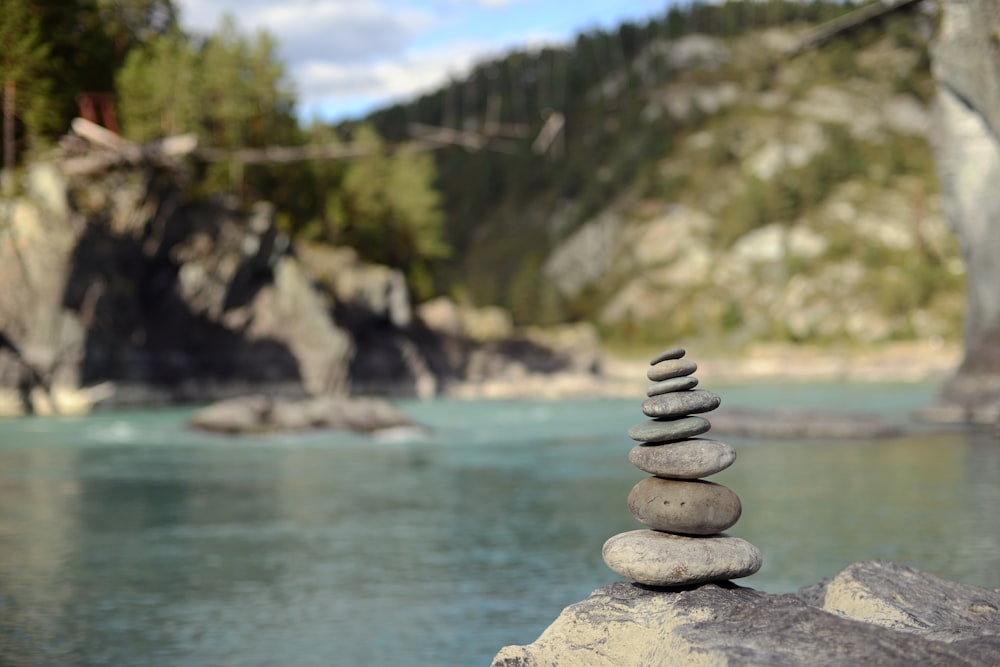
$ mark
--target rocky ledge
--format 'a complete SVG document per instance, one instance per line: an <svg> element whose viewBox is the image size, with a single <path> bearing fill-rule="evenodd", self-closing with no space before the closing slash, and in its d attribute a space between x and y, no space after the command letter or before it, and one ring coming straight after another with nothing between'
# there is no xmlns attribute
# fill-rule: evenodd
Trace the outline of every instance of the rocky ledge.
<svg viewBox="0 0 1000 667"><path fill-rule="evenodd" d="M663 590L631 583L617 583L598 589L590 597L565 609L532 645L504 647L494 658L493 667L625 667L633 665L908 665L997 665L1000 654L1000 592L952 582L892 562L862 562L853 564L834 578L792 594L772 595L726 582Z"/></svg>

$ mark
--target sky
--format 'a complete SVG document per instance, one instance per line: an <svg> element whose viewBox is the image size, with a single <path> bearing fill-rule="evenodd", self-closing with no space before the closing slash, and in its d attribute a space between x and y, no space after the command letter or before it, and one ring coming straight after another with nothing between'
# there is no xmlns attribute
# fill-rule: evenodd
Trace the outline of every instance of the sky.
<svg viewBox="0 0 1000 667"><path fill-rule="evenodd" d="M192 0L177 0L184 28L204 34L216 28L224 12L232 14L243 31L251 34L263 28L279 40L281 58L298 96L300 117L304 120L317 119L333 122L361 116L366 112L431 91L452 77L460 77L478 62L511 49L565 42L584 30L613 27L624 20L641 20L667 11L667 0Z"/></svg>

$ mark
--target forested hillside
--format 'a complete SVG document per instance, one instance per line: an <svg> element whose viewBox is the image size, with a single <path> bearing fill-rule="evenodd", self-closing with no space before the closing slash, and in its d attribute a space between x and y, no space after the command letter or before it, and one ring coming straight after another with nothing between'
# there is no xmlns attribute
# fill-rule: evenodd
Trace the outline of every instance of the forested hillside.
<svg viewBox="0 0 1000 667"><path fill-rule="evenodd" d="M934 27L934 16L921 8L895 13L814 50L791 56L800 39L819 23L855 8L855 3L731 2L683 6L647 22L582 34L569 47L522 51L480 65L470 76L423 98L376 114L372 120L383 135L396 140L434 128L453 128L456 145L436 152L452 257L437 273L439 287L461 298L507 306L519 322L594 321L608 337L628 342L717 333L725 340L879 340L920 337L956 337L961 326L963 268L939 210L936 176L926 136L931 84L926 46ZM564 123L556 136L547 134L555 115Z"/></svg>
<svg viewBox="0 0 1000 667"><path fill-rule="evenodd" d="M679 3L648 21L582 33L570 44L511 52L416 100L385 109L355 123L301 125L295 114L295 94L270 35L246 35L228 18L210 35L184 34L173 0L2 0L0 73L5 87L5 173L55 144L90 93L109 95L124 136L140 142L188 132L200 141L189 171L191 198L231 193L247 207L264 198L276 204L280 226L295 239L356 249L362 258L402 269L418 300L442 293L468 305L506 307L520 325L592 321L606 338L631 343L697 334L727 340L877 340L957 336L961 324L963 272L955 245L943 223L926 132L931 85L926 47L936 18L920 5L841 36L821 48L791 55L814 26L868 3L782 0ZM308 159L274 159L267 146L303 148Z"/></svg>

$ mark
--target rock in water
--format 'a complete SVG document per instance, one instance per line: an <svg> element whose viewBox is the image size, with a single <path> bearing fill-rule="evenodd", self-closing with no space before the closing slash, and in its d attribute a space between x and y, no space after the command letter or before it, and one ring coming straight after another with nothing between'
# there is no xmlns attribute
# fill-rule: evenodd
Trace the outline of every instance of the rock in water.
<svg viewBox="0 0 1000 667"><path fill-rule="evenodd" d="M728 468L736 460L736 452L730 445L714 440L698 438L693 438L676 442L659 445L640 444L633 447L629 454L629 461L636 467L643 471L663 478L696 479L709 476Z"/></svg>
<svg viewBox="0 0 1000 667"><path fill-rule="evenodd" d="M722 534L705 537L693 537L652 530L636 530L612 536L603 546L602 555L609 568L623 576L645 585L665 587L687 585L745 577L758 571L762 563L761 554L755 546L740 538Z"/></svg>
<svg viewBox="0 0 1000 667"><path fill-rule="evenodd" d="M711 412L721 404L721 398L713 392L692 389L698 381L690 375L698 368L694 362L683 358L685 349L672 347L652 359L646 376L653 382L642 405L643 414L653 419L631 426L628 437L642 443L631 450L628 458L638 468L654 475L637 483L627 498L631 514L652 529L627 532L610 538L601 552L608 567L620 575L650 586L682 586L749 576L758 571L762 564L761 553L749 542L721 533L739 521L742 509L739 497L730 488L701 479L729 467L737 456L727 443L693 437L709 431L711 425L708 419L691 414Z"/></svg>

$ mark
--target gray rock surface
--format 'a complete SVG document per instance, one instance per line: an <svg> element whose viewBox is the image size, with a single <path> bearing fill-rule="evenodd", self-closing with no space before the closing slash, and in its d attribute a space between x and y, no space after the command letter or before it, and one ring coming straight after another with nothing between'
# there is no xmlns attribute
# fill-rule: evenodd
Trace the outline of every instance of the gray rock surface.
<svg viewBox="0 0 1000 667"><path fill-rule="evenodd" d="M99 386L102 407L180 402L200 403L261 392L288 397L328 394L434 396L456 386L502 380L522 388L526 378L551 378L560 374L594 382L600 372L599 341L593 328L586 325L534 332L512 331L502 311L484 311L464 320L462 332L437 331L415 313L402 272L364 262L349 248L294 247L274 225L274 208L262 202L248 212L223 199L203 200L188 192L182 172L144 164L64 177L57 163L37 163L26 170L24 197L0 201L0 334L7 343L0 345L0 413L42 412L42 405L30 398L43 386L46 394L78 397L81 411L92 407L90 387Z"/></svg>
<svg viewBox="0 0 1000 667"><path fill-rule="evenodd" d="M693 361L682 359L666 359L654 364L647 372L647 376L649 380L655 382L683 376L692 375L697 369L697 364Z"/></svg>
<svg viewBox="0 0 1000 667"><path fill-rule="evenodd" d="M647 396L651 397L660 395L671 392L688 390L693 388L698 385L699 380L692 376L683 376L685 377L673 378L653 383L647 389Z"/></svg>
<svg viewBox="0 0 1000 667"><path fill-rule="evenodd" d="M642 403L642 410L645 415L652 418L669 418L687 415L694 413L703 413L715 410L721 403L721 398L713 392L704 390L690 390L686 391L676 391L650 397Z"/></svg>
<svg viewBox="0 0 1000 667"><path fill-rule="evenodd" d="M726 530L737 522L741 514L741 504L737 494L723 485L701 480L688 480L666 479L653 476L643 479L634 486L628 497L628 508L635 518L652 529L656 530L693 535L712 535Z"/></svg>
<svg viewBox="0 0 1000 667"><path fill-rule="evenodd" d="M731 445L714 440L701 438L694 438L676 442L661 444L642 444L634 446L629 453L629 460L633 465L641 470L660 477L683 479L697 479L715 474L729 467L736 460L736 453Z"/></svg>
<svg viewBox="0 0 1000 667"><path fill-rule="evenodd" d="M322 396L299 400L277 399L263 395L252 395L217 402L198 411L190 418L189 425L195 429L235 435L241 435L316 429L335 429L368 432L399 428L418 428L414 422L385 400L374 398L351 398L339 396Z"/></svg>
<svg viewBox="0 0 1000 667"><path fill-rule="evenodd" d="M602 550L602 556L610 569L620 575L645 585L664 587L695 584L710 581L720 581L752 575L760 569L763 560L758 549L743 539L721 533L705 537L693 537L651 530L635 530L613 536L606 541Z"/></svg>
<svg viewBox="0 0 1000 667"><path fill-rule="evenodd" d="M1000 290L1000 261L1000 190L995 186L1000 180L1000 48L996 39L1000 31L1000 6L993 0L942 0L940 26L931 53L938 98L931 131L942 185L943 209L962 249L967 271L967 295L964 360L941 394L940 407L932 415L957 421L994 422L1000 417Z"/></svg>
<svg viewBox="0 0 1000 667"><path fill-rule="evenodd" d="M886 562L862 562L851 565L833 579L795 594L774 595L725 583L673 590L657 590L629 583L617 583L596 590L589 598L570 606L529 646L506 646L495 656L492 667L637 667L641 665L744 666L880 665L889 667L932 666L996 666L1000 652L1000 592L952 582L897 564Z"/></svg>
<svg viewBox="0 0 1000 667"><path fill-rule="evenodd" d="M648 420L632 426L628 431L628 437L636 441L656 443L687 439L707 432L711 427L711 423L702 417L690 416L672 420Z"/></svg>
<svg viewBox="0 0 1000 667"><path fill-rule="evenodd" d="M680 359L686 354L686 349L679 347L671 347L658 354L651 359L650 364L652 367L662 361Z"/></svg>

